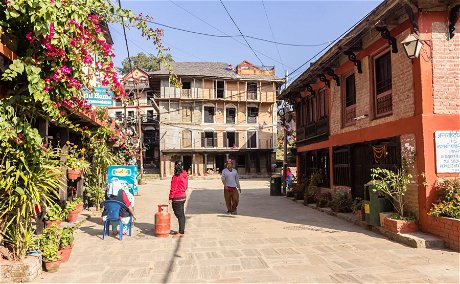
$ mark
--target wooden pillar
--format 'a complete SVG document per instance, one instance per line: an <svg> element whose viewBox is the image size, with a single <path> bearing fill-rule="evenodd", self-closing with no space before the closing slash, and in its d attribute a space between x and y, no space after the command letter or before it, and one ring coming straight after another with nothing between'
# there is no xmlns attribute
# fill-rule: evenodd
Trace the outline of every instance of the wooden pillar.
<svg viewBox="0 0 460 284"><path fill-rule="evenodd" d="M195 176L196 174L195 158L195 154L193 154L192 157L192 165L191 163L192 171L192 176Z"/></svg>
<svg viewBox="0 0 460 284"><path fill-rule="evenodd" d="M207 154L204 154L204 164L203 171L204 169L204 174L207 174Z"/></svg>

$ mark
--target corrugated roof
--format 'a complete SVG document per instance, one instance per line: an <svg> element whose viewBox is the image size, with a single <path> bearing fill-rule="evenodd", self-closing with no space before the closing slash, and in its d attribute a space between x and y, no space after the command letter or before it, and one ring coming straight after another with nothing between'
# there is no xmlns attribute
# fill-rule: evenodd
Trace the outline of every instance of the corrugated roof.
<svg viewBox="0 0 460 284"><path fill-rule="evenodd" d="M234 71L232 66L227 63L219 62L172 62L171 65L173 71L177 76L198 77L206 77L241 80L259 80L280 81L284 80L275 76L251 75L239 75ZM169 75L169 67L162 65L160 69L152 72L148 72L148 74L153 76L158 75ZM228 70L230 65L231 70Z"/></svg>

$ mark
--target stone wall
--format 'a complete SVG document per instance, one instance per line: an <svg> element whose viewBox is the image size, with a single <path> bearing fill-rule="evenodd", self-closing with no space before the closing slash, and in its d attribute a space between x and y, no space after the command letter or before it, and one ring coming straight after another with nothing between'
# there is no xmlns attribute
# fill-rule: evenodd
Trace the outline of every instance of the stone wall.
<svg viewBox="0 0 460 284"><path fill-rule="evenodd" d="M0 283L11 283L30 282L34 280L42 271L42 263L41 256L27 256L21 261L10 261L0 262Z"/></svg>

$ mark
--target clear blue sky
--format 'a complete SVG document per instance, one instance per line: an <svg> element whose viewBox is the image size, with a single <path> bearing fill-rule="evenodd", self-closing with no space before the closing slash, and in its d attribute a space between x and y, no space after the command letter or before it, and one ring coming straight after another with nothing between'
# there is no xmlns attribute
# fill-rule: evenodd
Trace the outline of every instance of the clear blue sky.
<svg viewBox="0 0 460 284"><path fill-rule="evenodd" d="M383 1L276 1L264 0L265 6L275 39L280 42L299 44L320 44L333 40ZM206 33L222 35L238 35L239 33L219 1L122 1L122 7L131 9L136 13L143 13L151 16L159 23L180 28ZM164 28L165 34L163 40L165 46L170 48L170 52L175 61L216 61L229 63L235 65L244 60L260 65L260 62L246 45L241 37L237 39L240 43L230 38L216 38L187 33L175 30ZM278 45L279 55L275 44L248 39L252 47L263 54L257 53L264 65L275 66L277 75L283 77L285 69L292 71L322 49L325 46L303 47L294 47ZM243 33L244 34L270 40L274 40L261 1L224 1L225 5ZM140 33L133 29L127 31L130 54L135 56L138 52L151 53L156 53L152 45L141 37ZM120 66L123 59L127 56L121 25L111 25L110 29L114 41L115 57L115 65ZM206 21L209 25L190 14L191 13ZM159 27L153 24L152 27Z"/></svg>

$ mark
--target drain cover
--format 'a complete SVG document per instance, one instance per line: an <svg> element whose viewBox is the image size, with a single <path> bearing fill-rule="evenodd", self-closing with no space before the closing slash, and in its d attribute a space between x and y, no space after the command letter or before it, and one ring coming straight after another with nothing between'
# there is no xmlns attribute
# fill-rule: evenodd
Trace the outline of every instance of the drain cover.
<svg viewBox="0 0 460 284"><path fill-rule="evenodd" d="M318 227L306 225L296 225L294 226L287 226L282 228L285 230L296 231L300 231L305 230L322 232L331 233L335 233L340 231L337 230L329 229Z"/></svg>

